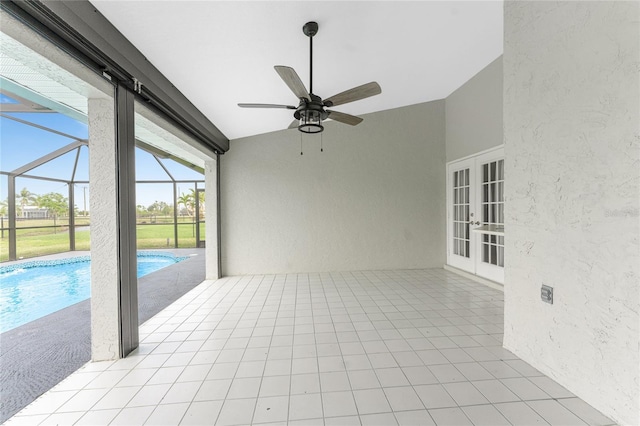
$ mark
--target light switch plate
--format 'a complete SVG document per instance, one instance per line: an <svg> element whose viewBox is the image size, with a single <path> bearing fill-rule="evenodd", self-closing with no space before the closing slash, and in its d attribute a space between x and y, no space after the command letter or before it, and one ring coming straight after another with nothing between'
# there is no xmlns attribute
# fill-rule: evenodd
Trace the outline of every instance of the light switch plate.
<svg viewBox="0 0 640 426"><path fill-rule="evenodd" d="M553 287L551 287L546 285L542 285L541 290L541 300L546 303L553 304Z"/></svg>

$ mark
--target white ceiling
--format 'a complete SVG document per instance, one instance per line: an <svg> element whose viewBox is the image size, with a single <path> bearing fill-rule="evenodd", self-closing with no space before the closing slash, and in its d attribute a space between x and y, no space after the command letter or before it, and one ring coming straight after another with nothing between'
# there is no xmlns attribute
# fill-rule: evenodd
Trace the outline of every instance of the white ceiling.
<svg viewBox="0 0 640 426"><path fill-rule="evenodd" d="M382 87L382 95L334 108L339 111L357 115L445 98L501 54L503 47L503 1L293 1L136 1L92 0L93 4L198 108L230 139L279 130L287 127L293 118L290 110L242 109L236 106L238 102L256 103L297 104L297 100L274 70L273 65L286 65L294 67L307 87L309 82L309 40L302 32L302 26L311 19L319 23L319 32L314 38L314 93L324 98L369 81L377 81Z"/></svg>

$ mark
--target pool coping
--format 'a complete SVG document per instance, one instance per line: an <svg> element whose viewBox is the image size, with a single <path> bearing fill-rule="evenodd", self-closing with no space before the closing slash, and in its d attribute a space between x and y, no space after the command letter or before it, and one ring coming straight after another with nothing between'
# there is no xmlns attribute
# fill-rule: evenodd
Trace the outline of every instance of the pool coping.
<svg viewBox="0 0 640 426"><path fill-rule="evenodd" d="M45 266L54 266L87 262L91 261L91 255L81 255L77 256L51 259L37 259L31 258L27 261L5 265L0 263L0 274L12 272L16 270L35 268ZM188 259L190 256L178 256L165 250L137 250L137 257L163 257L175 259L179 262Z"/></svg>
<svg viewBox="0 0 640 426"><path fill-rule="evenodd" d="M65 259L73 257L90 256L90 251L69 251L65 252L53 254L34 257L20 259L13 261L8 261L0 262L0 267L16 265L23 264L28 262L37 261L41 261L54 260Z"/></svg>

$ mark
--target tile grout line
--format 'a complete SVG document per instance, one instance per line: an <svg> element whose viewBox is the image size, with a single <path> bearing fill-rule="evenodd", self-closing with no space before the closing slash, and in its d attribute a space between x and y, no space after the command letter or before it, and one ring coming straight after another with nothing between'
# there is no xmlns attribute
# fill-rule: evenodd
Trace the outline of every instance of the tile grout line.
<svg viewBox="0 0 640 426"><path fill-rule="evenodd" d="M230 386L225 395L225 397L222 401L222 404L214 422L215 425L218 421L225 407L225 404L227 400L227 397L229 394L233 385L233 383L236 377L237 372L240 366L241 361L239 361L237 366L234 372L233 377L231 380ZM247 283L243 288L241 292L239 292L238 296L235 298L233 303L229 308L222 319L223 320L238 300L246 290L250 283L253 278L253 276L250 277L252 278L249 278ZM236 324L230 333L225 344L221 350L222 353L228 342L231 338L232 334L235 329L237 325L237 322ZM242 282L242 279L247 277L243 277L237 280L235 285L238 285L238 283ZM243 311L243 313L245 313L247 308L248 308L248 303L247 306ZM243 354L240 358L240 360L241 360L244 355L244 351L243 350ZM246 352L246 347L245 350Z"/></svg>
<svg viewBox="0 0 640 426"><path fill-rule="evenodd" d="M264 365L262 370L262 374L260 378L260 383L258 387L258 392L256 396L256 401L251 418L251 423L253 424L257 408L258 402L260 398L260 392L264 378L265 370L266 372L267 359L273 336L275 329L275 320L274 322L274 326L272 331L269 337L269 345L266 347L267 351L267 357L265 357ZM262 305L262 308L266 305L268 298L269 293L273 287L273 279L269 285L269 289ZM252 332L252 337L258 322L260 317L259 315ZM262 277L259 286L263 283L265 279L265 274L260 277ZM261 309L261 313L264 310L264 309Z"/></svg>

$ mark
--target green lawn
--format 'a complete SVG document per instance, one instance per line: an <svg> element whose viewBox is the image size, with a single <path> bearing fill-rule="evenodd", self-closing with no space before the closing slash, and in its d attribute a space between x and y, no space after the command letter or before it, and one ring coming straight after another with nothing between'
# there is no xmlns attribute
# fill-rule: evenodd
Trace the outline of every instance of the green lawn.
<svg viewBox="0 0 640 426"><path fill-rule="evenodd" d="M47 219L17 219L16 224L17 228L37 227L46 226L68 226L69 221L67 217L62 217L54 220L53 218ZM79 216L75 218L75 222L76 226L83 226L88 225L90 221L90 217ZM5 228L8 227L8 220L5 218L2 222Z"/></svg>
<svg viewBox="0 0 640 426"><path fill-rule="evenodd" d="M137 225L137 247L141 249L148 248L155 248L174 247L174 229L173 225L166 225ZM178 244L179 248L184 248L195 247L195 229L194 224L178 224ZM204 239L204 224L201 224L201 239ZM167 245L167 239L169 239L169 245Z"/></svg>
<svg viewBox="0 0 640 426"><path fill-rule="evenodd" d="M55 234L52 229L18 229L17 234L17 257L27 258L69 251L69 239L66 225L57 229ZM152 225L148 224L138 224L137 229L137 247L141 249L162 248L175 248L173 225L169 224ZM181 223L178 227L178 242L180 248L195 247L195 226L191 223ZM90 250L90 232L86 229L76 231L76 250ZM4 237L0 239L0 261L8 261L8 232L5 230ZM30 221L29 226L46 226L53 225L52 221L45 224L46 221ZM201 224L201 239L204 239L205 224Z"/></svg>

